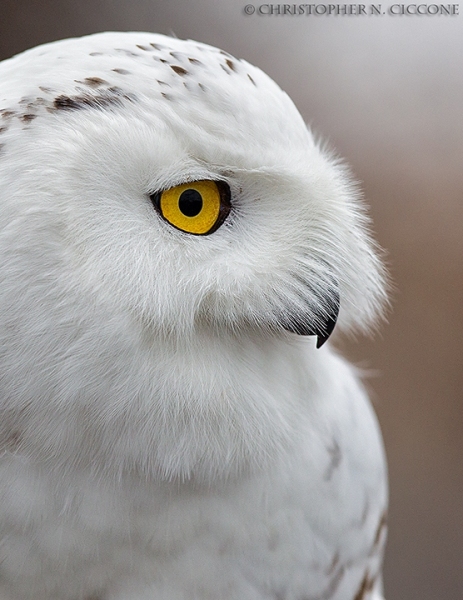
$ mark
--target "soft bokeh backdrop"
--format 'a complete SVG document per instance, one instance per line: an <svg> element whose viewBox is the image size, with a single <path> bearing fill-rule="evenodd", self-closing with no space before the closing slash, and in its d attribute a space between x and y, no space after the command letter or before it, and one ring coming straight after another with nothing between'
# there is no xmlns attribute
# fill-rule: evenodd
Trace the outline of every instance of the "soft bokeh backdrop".
<svg viewBox="0 0 463 600"><path fill-rule="evenodd" d="M40 43L103 30L150 30L208 42L262 67L291 95L306 120L346 157L362 185L371 208L377 238L385 250L395 288L389 322L374 339L336 340L343 353L373 374L367 381L381 422L389 458L391 487L390 533L385 572L387 600L461 600L463 596L463 370L462 363L463 329L462 290L463 264L463 16L271 16L245 15L243 9L248 0L195 0L78 0L2 0L0 22L0 59Z"/></svg>

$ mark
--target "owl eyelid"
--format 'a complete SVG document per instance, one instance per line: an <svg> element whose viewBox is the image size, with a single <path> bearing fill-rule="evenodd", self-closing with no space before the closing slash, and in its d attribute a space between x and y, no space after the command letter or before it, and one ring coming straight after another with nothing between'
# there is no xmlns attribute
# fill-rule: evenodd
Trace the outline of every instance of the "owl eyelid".
<svg viewBox="0 0 463 600"><path fill-rule="evenodd" d="M158 213L162 216L160 201L162 195L165 190L159 190L161 191L157 191L150 193L148 193L148 196L151 202Z"/></svg>
<svg viewBox="0 0 463 600"><path fill-rule="evenodd" d="M152 192L148 191L148 196L161 195L165 192L180 186L189 185L193 186L206 181L215 183L220 191L222 191L220 187L224 187L229 197L231 196L231 191L230 186L228 182L222 179L188 179L184 181L180 181L174 185L164 188L159 189Z"/></svg>

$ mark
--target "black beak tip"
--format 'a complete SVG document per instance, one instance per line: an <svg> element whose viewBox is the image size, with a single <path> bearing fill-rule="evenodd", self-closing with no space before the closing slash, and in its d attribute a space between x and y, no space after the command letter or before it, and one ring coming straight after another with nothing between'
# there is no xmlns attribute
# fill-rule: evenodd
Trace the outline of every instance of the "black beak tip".
<svg viewBox="0 0 463 600"><path fill-rule="evenodd" d="M340 302L339 295L336 290L332 295L327 309L321 314L316 315L312 314L304 316L307 318L299 316L284 320L283 326L286 330L303 336L317 335L317 341L316 346L318 350L324 345L331 335L335 327L340 307Z"/></svg>
<svg viewBox="0 0 463 600"><path fill-rule="evenodd" d="M317 341L316 348L318 349L322 347L329 338L334 329L336 324L337 314L336 312L336 317L332 318L331 315L325 324L325 330L317 332Z"/></svg>

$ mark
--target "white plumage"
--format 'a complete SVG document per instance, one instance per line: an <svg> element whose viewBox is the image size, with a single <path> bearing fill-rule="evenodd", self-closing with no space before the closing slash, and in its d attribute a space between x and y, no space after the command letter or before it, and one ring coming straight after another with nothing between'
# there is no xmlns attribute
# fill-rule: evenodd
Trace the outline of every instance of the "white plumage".
<svg viewBox="0 0 463 600"><path fill-rule="evenodd" d="M383 272L368 233L358 194L343 166L317 146L289 97L259 69L207 45L146 33L105 33L38 47L0 64L0 600L380 600L387 492L384 454L376 419L352 369L324 344L333 327L365 330L374 322L385 300Z"/></svg>

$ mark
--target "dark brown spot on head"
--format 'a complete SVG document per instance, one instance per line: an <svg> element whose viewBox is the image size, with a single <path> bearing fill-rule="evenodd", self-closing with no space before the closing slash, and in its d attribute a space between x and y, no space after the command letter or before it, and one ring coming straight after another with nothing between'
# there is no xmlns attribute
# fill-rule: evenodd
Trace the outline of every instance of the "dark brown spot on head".
<svg viewBox="0 0 463 600"><path fill-rule="evenodd" d="M159 80L157 80L158 84L165 86L171 87L170 84L167 83L163 81Z"/></svg>
<svg viewBox="0 0 463 600"><path fill-rule="evenodd" d="M162 92L161 93L161 94L166 100L173 101L173 97L170 95L166 93Z"/></svg>
<svg viewBox="0 0 463 600"><path fill-rule="evenodd" d="M155 49L159 51L162 51L165 47L165 46L155 43L150 43L151 46Z"/></svg>
<svg viewBox="0 0 463 600"><path fill-rule="evenodd" d="M81 83L87 85L91 87L99 87L103 85L107 85L109 83L104 80L98 77L87 77L82 81L74 80L78 83Z"/></svg>
<svg viewBox="0 0 463 600"><path fill-rule="evenodd" d="M130 74L130 71L127 70L122 68L114 68L116 69L111 69L115 72L122 75L126 75Z"/></svg>
<svg viewBox="0 0 463 600"><path fill-rule="evenodd" d="M28 123L37 117L37 115L29 113L25 113L27 114L22 115L21 119L24 123Z"/></svg>
<svg viewBox="0 0 463 600"><path fill-rule="evenodd" d="M236 71L236 69L235 65L233 61L229 59L226 59L226 63L229 68L233 71Z"/></svg>
<svg viewBox="0 0 463 600"><path fill-rule="evenodd" d="M54 93L52 92L56 91L51 88L44 86L39 86L39 89L45 93Z"/></svg>
<svg viewBox="0 0 463 600"><path fill-rule="evenodd" d="M94 56L101 56L104 54L101 52L93 52L89 54L89 55L93 57Z"/></svg>
<svg viewBox="0 0 463 600"><path fill-rule="evenodd" d="M25 97L24 97L17 103L21 105L30 104L32 101L33 103L33 98L29 96Z"/></svg>
<svg viewBox="0 0 463 600"><path fill-rule="evenodd" d="M62 95L55 98L53 105L58 110L78 110L84 107L80 97L76 97L72 98L64 95Z"/></svg>
<svg viewBox="0 0 463 600"><path fill-rule="evenodd" d="M5 133L3 132L7 131L8 127L6 126L1 126L0 129L0 134Z"/></svg>
<svg viewBox="0 0 463 600"><path fill-rule="evenodd" d="M170 65L171 69L178 74L182 76L184 76L188 74L188 71L182 67L180 66L174 65Z"/></svg>
<svg viewBox="0 0 463 600"><path fill-rule="evenodd" d="M146 46L137 44L135 45L140 49L144 51L148 51L152 52L154 48Z"/></svg>
<svg viewBox="0 0 463 600"><path fill-rule="evenodd" d="M188 58L189 62L196 65L202 65L203 63L199 60L195 58L190 58L192 57Z"/></svg>
<svg viewBox="0 0 463 600"><path fill-rule="evenodd" d="M256 86L256 84L254 80L251 76L250 74L247 74L248 77L251 82Z"/></svg>
<svg viewBox="0 0 463 600"><path fill-rule="evenodd" d="M112 87L95 94L84 94L71 97L69 96L61 95L55 98L53 105L56 110L79 110L89 108L101 108L111 106L123 106L123 100L133 101L137 99L132 93L126 93L118 87Z"/></svg>
<svg viewBox="0 0 463 600"><path fill-rule="evenodd" d="M227 57L232 58L233 58L230 54L222 50L219 50L219 53Z"/></svg>
<svg viewBox="0 0 463 600"><path fill-rule="evenodd" d="M3 109L4 110L0 111L2 115L2 119L9 120L16 114L16 112L11 110Z"/></svg>
<svg viewBox="0 0 463 600"><path fill-rule="evenodd" d="M205 92L206 91L206 87L201 83L198 83L199 88L203 91Z"/></svg>

